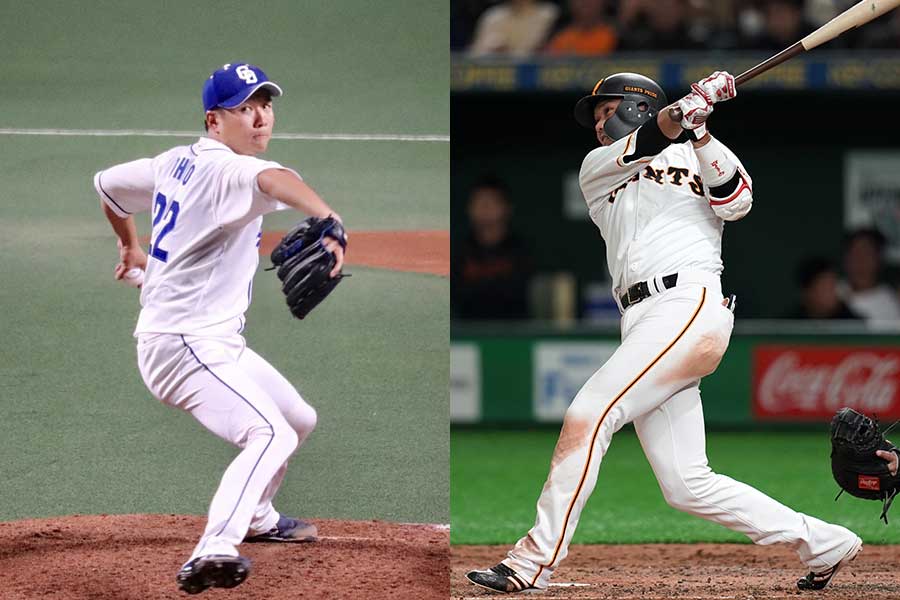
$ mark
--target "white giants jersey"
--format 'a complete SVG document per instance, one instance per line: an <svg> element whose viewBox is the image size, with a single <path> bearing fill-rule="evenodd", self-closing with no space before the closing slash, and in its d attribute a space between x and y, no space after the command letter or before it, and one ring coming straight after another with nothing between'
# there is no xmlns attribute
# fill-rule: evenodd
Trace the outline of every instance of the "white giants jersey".
<svg viewBox="0 0 900 600"><path fill-rule="evenodd" d="M608 146L597 148L587 155L581 168L580 183L592 220L600 230L606 244L608 265L614 288L623 291L635 283L689 269L707 272L718 276L722 273L721 245L723 221L711 207L707 189L700 176L700 165L690 142L670 145L656 156L625 162L634 151L636 131ZM736 156L726 148L728 156L748 179Z"/></svg>
<svg viewBox="0 0 900 600"><path fill-rule="evenodd" d="M142 308L134 334L167 333L219 336L239 333L244 327L244 314L250 304L253 278L258 264L263 214L290 207L261 192L256 178L263 169L284 169L279 163L236 154L223 144L208 138L201 138L196 144L176 147L151 159L142 159L114 166L95 175L93 184L104 202L120 217L152 210L152 230L148 255L148 264L141 293Z"/></svg>

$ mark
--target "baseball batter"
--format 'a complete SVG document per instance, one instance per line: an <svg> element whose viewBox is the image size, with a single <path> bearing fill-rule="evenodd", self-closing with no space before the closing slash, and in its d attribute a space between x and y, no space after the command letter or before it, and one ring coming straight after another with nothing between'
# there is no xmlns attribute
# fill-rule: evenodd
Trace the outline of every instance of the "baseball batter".
<svg viewBox="0 0 900 600"><path fill-rule="evenodd" d="M120 245L120 261L114 273L117 279L134 267L146 268L141 294L142 309L135 330L139 370L148 389L163 403L187 411L211 432L242 449L226 470L212 500L205 532L175 579L183 591L194 594L211 587L235 587L249 574L250 561L238 554L237 545L244 541L307 541L317 537L314 525L277 513L271 502L284 478L288 459L316 426L316 412L275 368L246 346L242 333L252 294L252 281L257 265L263 215L290 207L321 218L335 213L292 169L254 157L266 150L274 125L272 98L283 91L255 65L234 62L214 71L202 87L207 135L190 145L175 147L159 155L113 166L94 175L94 184ZM151 211L152 233L147 254L138 241L133 214ZM343 263L343 249L329 237L327 246L336 256L335 276Z"/></svg>
<svg viewBox="0 0 900 600"><path fill-rule="evenodd" d="M585 157L580 174L580 184L592 218L606 242L608 263L621 313L622 344L611 357L584 385L569 406L538 504L535 525L496 566L466 574L472 583L500 592L547 588L551 575L565 557L583 507L595 485L600 465L615 432L631 421L668 504L742 533L758 544L784 543L792 547L811 572L796 583L800 589L823 589L838 570L857 555L863 544L849 529L798 513L751 487L712 471L708 465L699 382L716 368L726 350L733 325L734 297L724 298L720 286L723 222L741 220L751 210L753 182L734 153L706 130L705 123L715 103L735 97L734 77L720 71L692 86L692 92L676 103L684 115L680 122L671 117L663 90L647 77L623 72L606 78L575 106L576 121L594 130L600 146Z"/></svg>

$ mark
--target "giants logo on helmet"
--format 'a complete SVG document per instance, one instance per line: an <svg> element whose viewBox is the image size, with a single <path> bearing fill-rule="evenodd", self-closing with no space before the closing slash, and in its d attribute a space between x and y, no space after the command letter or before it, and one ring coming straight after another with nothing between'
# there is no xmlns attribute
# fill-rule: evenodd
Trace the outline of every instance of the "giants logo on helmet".
<svg viewBox="0 0 900 600"><path fill-rule="evenodd" d="M657 93L647 89L641 87L631 86L624 86L623 91L626 92L634 92L644 94L654 98L658 97Z"/></svg>

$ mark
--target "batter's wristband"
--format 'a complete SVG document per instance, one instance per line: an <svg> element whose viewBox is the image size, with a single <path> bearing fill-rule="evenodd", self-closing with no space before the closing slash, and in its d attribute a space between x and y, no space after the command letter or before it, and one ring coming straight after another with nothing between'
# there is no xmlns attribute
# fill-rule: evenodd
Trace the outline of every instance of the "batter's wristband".
<svg viewBox="0 0 900 600"><path fill-rule="evenodd" d="M683 129L681 135L674 141L677 143L682 143L690 141L696 142L703 138L707 133L708 131L704 123L694 129Z"/></svg>
<svg viewBox="0 0 900 600"><path fill-rule="evenodd" d="M692 141L700 141L708 132L705 123L701 123L699 126L694 129L690 130L684 130L688 132L688 133Z"/></svg>
<svg viewBox="0 0 900 600"><path fill-rule="evenodd" d="M738 166L728 157L722 144L710 135L710 140L700 148L693 148L700 165L701 177L708 187L713 188L723 185L734 177Z"/></svg>

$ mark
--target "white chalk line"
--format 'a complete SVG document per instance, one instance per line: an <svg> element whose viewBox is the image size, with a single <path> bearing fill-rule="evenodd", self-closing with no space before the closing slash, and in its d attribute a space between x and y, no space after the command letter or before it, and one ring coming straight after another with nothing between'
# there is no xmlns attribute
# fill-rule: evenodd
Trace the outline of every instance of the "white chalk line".
<svg viewBox="0 0 900 600"><path fill-rule="evenodd" d="M105 130L79 129L0 128L0 135L47 136L118 137L177 137L196 138L202 136L200 132L191 131L118 129ZM271 139L296 140L353 141L391 141L414 142L450 142L450 136L433 134L419 135L392 134L306 133L274 133Z"/></svg>
<svg viewBox="0 0 900 600"><path fill-rule="evenodd" d="M320 535L317 537L321 540L344 541L396 541L396 536L386 537L349 536L324 536ZM451 525L436 523L397 523L397 525L408 526L424 529L429 529L437 531L449 531Z"/></svg>
<svg viewBox="0 0 900 600"><path fill-rule="evenodd" d="M397 524L407 526L420 527L429 529L442 530L450 530L450 524L424 523L399 523Z"/></svg>

